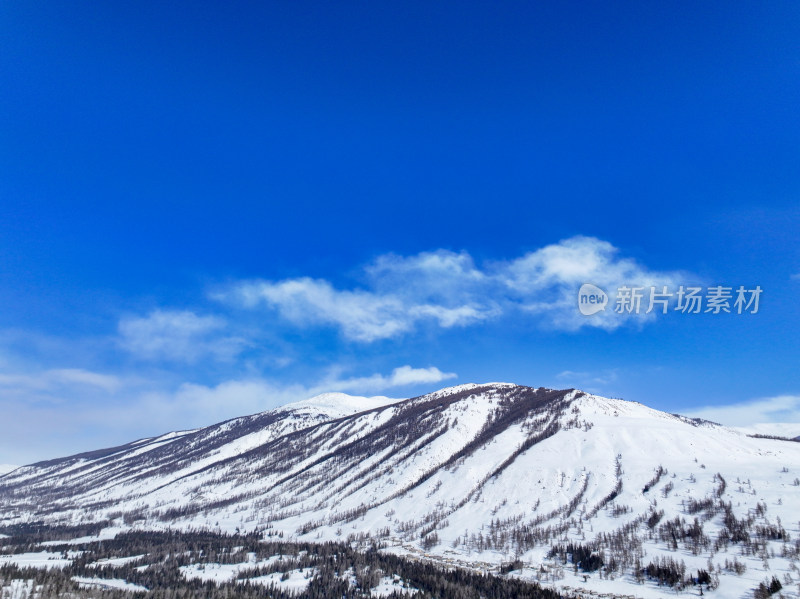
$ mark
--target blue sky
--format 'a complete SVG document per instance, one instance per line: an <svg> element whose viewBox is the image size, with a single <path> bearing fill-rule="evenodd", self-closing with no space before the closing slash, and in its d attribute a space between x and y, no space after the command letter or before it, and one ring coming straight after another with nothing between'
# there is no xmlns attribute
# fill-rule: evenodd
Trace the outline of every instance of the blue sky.
<svg viewBox="0 0 800 599"><path fill-rule="evenodd" d="M255 412L326 390L406 397L451 384L497 380L564 388L574 386L672 411L699 413L735 424L764 420L800 422L798 326L800 283L800 7L792 2L761 3L263 2L194 3L191 7L146 2L78 3L3 3L0 19L0 462L23 463ZM612 292L620 285L762 287L758 314L670 314L581 316L577 309L577 288L586 281Z"/></svg>

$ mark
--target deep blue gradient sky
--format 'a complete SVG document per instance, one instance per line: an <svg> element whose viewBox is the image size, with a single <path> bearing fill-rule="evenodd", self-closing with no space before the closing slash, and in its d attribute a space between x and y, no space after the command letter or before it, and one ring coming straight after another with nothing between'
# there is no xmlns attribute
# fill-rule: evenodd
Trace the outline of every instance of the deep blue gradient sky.
<svg viewBox="0 0 800 599"><path fill-rule="evenodd" d="M558 387L576 386L674 411L691 412L706 406L753 405L753 419L800 420L800 307L800 7L795 3L252 2L178 4L142 2L5 2L0 7L0 353L0 460L17 463L87 449L267 408L328 389L403 397L455 383L497 380ZM596 254L609 259L590 272L598 280L616 283L619 271L660 282L761 286L764 290L758 315L669 315L602 326L566 324L555 299L578 290L569 269Z"/></svg>

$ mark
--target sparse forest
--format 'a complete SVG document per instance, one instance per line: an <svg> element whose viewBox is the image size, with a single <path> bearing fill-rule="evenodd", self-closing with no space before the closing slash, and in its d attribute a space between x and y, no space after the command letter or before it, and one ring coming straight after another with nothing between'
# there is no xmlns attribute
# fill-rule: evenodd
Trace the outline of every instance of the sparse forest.
<svg viewBox="0 0 800 599"><path fill-rule="evenodd" d="M13 537L5 540L3 551L13 554L42 551L73 556L70 565L48 568L29 568L12 565L0 566L0 582L5 590L3 596L9 596L14 582L25 583L16 598L91 597L105 599L129 599L137 597L175 598L223 598L228 597L289 599L356 598L372 596L371 589L387 576L397 579L420 599L455 599L502 598L556 599L560 594L520 580L444 567L379 552L375 549L357 551L342 543L295 543L265 542L256 535L223 535L205 532L140 532L120 534L113 539L89 543L40 545L41 538L63 536L65 530L48 531L38 526L27 532L17 528ZM229 581L205 581L182 574L186 568L200 569L210 564L241 564L242 568ZM263 578L277 573L284 580L293 571L307 576L307 585L302 590L287 590L277 583L264 583ZM123 580L148 591L111 590L102 588L104 581ZM92 579L96 588L88 589L75 580ZM398 598L408 595L401 588L387 596ZM121 564L111 561L132 558Z"/></svg>

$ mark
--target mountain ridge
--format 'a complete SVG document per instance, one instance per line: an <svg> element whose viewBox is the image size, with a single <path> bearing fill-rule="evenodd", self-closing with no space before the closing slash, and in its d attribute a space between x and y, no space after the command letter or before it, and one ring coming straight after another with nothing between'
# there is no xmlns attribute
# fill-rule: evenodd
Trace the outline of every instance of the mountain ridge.
<svg viewBox="0 0 800 599"><path fill-rule="evenodd" d="M791 517L800 511L800 444L757 437L710 422L658 411L637 402L602 397L574 389L555 390L500 383L458 385L406 400L357 398L335 393L309 400L183 433L172 433L113 448L20 468L0 479L0 524L11 527L37 521L59 525L98 522L111 531L131 528L237 530L314 542L379 543L392 550L444 563L491 568L515 559L534 568L525 576L544 577L533 565L545 566L552 585L575 585L578 568L570 575L558 561L575 543L615 564L607 576L633 582L640 561L680 558L696 569L706 568L715 554L750 562L751 573L767 559L775 570L788 573L800 557L799 524ZM757 581L717 573L736 587ZM604 577L594 587L616 588ZM364 405L364 411L341 415Z"/></svg>

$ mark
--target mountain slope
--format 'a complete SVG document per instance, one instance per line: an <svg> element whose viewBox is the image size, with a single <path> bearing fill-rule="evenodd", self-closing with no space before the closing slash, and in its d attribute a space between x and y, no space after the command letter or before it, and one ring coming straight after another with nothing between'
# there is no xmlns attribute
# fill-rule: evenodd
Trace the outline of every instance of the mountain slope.
<svg viewBox="0 0 800 599"><path fill-rule="evenodd" d="M378 539L396 551L482 568L519 558L527 567L514 574L557 585L627 593L632 584L637 594L661 596L654 581L662 570L651 570L653 582L634 586L646 565L686 567L682 577L704 568L720 579L720 587L740 592L754 587L770 573L789 574L800 553L797 516L800 512L800 443L754 437L710 423L667 414L631 402L602 398L573 390L536 389L508 384L461 385L404 401L329 395L199 430L174 433L106 450L26 466L0 478L0 515L6 525L28 521L68 524L108 520L116 526L167 527L255 530L309 541ZM725 564L735 559L748 569L741 575L725 571ZM599 559L605 565L598 571L591 569Z"/></svg>

